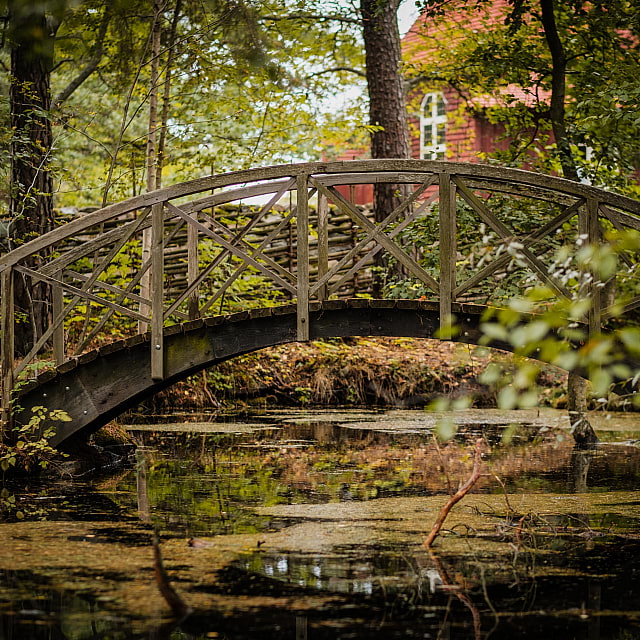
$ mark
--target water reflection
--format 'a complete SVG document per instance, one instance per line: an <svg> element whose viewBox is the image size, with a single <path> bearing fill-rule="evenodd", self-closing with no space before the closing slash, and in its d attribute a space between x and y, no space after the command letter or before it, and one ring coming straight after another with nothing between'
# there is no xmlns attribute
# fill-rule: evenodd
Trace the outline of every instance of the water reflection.
<svg viewBox="0 0 640 640"><path fill-rule="evenodd" d="M512 418L476 415L453 442L436 446L422 412L405 413L404 422L395 428L383 414L378 429L374 413L331 421L318 416L258 416L245 423L198 423L198 431L140 429L134 433L139 445L135 467L91 481L67 481L38 488L41 507L28 522L1 530L16 548L15 558L28 567L20 541L28 539L33 569L10 570L9 555L0 555L0 640L34 639L153 638L181 639L346 638L539 638L625 638L640 634L636 612L640 611L640 502L632 496L640 478L640 449L610 443L591 450L575 450L563 430L529 419L517 429L509 444L502 442ZM140 522L154 525L162 534L170 572L196 612L178 626L158 614L124 605L123 594L147 588L152 568L145 565L150 535ZM420 547L437 507L468 473L469 445L480 433L491 447L484 475L472 498L451 522L435 555ZM35 551L58 544L69 563L51 571ZM91 547L118 556L123 575L92 561ZM40 518L62 525L45 530L35 527ZM66 531L66 526L84 521L89 528ZM147 571L130 569L135 561Z"/></svg>

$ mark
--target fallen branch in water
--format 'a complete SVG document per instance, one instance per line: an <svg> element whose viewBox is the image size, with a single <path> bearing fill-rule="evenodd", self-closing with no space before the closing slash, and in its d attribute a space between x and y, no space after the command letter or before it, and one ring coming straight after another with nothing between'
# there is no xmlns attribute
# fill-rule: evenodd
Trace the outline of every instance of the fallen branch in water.
<svg viewBox="0 0 640 640"><path fill-rule="evenodd" d="M157 584L161 594L169 606L176 619L183 620L193 611L174 589L170 582L169 577L164 567L160 549L158 532L154 530L153 537L154 561L154 571Z"/></svg>
<svg viewBox="0 0 640 640"><path fill-rule="evenodd" d="M452 507L466 495L476 483L480 477L481 473L481 453L482 439L478 439L476 442L474 464L472 474L465 484L451 497L441 510L429 534L424 543L424 546L429 549L437 536Z"/></svg>

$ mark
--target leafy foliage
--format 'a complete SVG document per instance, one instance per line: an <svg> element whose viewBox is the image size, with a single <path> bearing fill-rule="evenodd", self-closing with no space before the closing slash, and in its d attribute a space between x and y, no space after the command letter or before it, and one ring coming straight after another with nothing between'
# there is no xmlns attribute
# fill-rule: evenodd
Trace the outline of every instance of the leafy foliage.
<svg viewBox="0 0 640 640"><path fill-rule="evenodd" d="M442 0L427 0L421 4L428 18L424 24L425 41L417 46L428 46L429 56L420 56L408 64L408 72L415 82L430 86L448 84L459 90L466 108L504 127L508 149L494 155L508 164L530 163L547 172L560 171L558 151L551 136L550 102L554 62L545 35L540 1L515 0L503 5L482 0L468 0L454 5ZM637 115L632 105L637 103L640 54L637 44L639 26L637 4L634 0L617 0L613 2L551 2L566 61L566 126L580 175L592 183L635 190L631 180L637 164ZM432 37L439 32L449 34L445 41Z"/></svg>

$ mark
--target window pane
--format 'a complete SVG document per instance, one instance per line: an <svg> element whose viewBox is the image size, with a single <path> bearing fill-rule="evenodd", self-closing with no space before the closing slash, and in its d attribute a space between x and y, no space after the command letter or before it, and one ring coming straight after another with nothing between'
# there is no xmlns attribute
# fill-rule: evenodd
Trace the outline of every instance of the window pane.
<svg viewBox="0 0 640 640"><path fill-rule="evenodd" d="M442 116L446 115L446 107L444 99L442 95L438 95L437 106L437 114L438 116Z"/></svg>
<svg viewBox="0 0 640 640"><path fill-rule="evenodd" d="M434 142L433 129L431 125L425 125L423 129L423 145L426 147L433 146Z"/></svg>
<svg viewBox="0 0 640 640"><path fill-rule="evenodd" d="M432 102L433 98L431 95L427 95L424 102L424 106L423 110L424 116L428 118L432 117Z"/></svg>
<svg viewBox="0 0 640 640"><path fill-rule="evenodd" d="M437 126L437 144L440 145L446 144L445 143L446 127L446 123L438 123Z"/></svg>

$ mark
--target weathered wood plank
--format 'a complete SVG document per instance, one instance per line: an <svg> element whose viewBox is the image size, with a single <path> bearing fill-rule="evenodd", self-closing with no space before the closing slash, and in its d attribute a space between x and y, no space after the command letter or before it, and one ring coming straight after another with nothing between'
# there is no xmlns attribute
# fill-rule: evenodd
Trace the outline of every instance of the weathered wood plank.
<svg viewBox="0 0 640 640"><path fill-rule="evenodd" d="M318 195L317 218L318 240L318 279L322 280L329 270L329 234L328 225L329 211L328 202L325 194L321 193ZM328 298L328 290L326 282L317 287L317 293L320 300L324 300Z"/></svg>
<svg viewBox="0 0 640 640"><path fill-rule="evenodd" d="M519 240L526 247L530 247L534 246L577 214L580 208L585 202L585 200L578 200L564 210L541 228ZM489 264L457 287L454 292L454 296L459 296L468 291L487 278L506 266L511 261L512 256L508 254L503 254Z"/></svg>
<svg viewBox="0 0 640 640"><path fill-rule="evenodd" d="M456 188L450 175L441 173L439 184L439 218L440 228L439 251L440 273L440 322L441 336L445 338L450 337L452 322L452 304L455 299L457 245L456 240Z"/></svg>
<svg viewBox="0 0 640 640"><path fill-rule="evenodd" d="M371 239L380 244L392 255L397 259L399 263L406 267L409 272L428 286L436 293L439 293L439 286L436 280L431 276L414 260L399 247L385 234L380 231L375 224L371 222L353 205L344 199L343 196L332 187L327 188L321 185L317 185L319 191L325 193L325 195L333 201L358 224L371 235Z"/></svg>
<svg viewBox="0 0 640 640"><path fill-rule="evenodd" d="M160 381L164 379L164 336L163 332L164 316L164 289L163 285L164 275L164 253L163 248L164 222L163 211L165 206L161 203L152 205L151 268L151 349L151 378L155 381Z"/></svg>
<svg viewBox="0 0 640 640"><path fill-rule="evenodd" d="M53 336L53 353L56 366L62 365L65 360L65 351L64 326L62 322L58 324ZM63 290L61 286L57 285L52 285L52 312L54 318L62 314L64 309ZM57 279L61 281L63 278L62 273L57 273Z"/></svg>
<svg viewBox="0 0 640 640"><path fill-rule="evenodd" d="M14 331L15 321L14 298L14 269L7 269L0 274L0 290L1 294L0 301L0 325L1 331L0 340L1 344L0 363L2 378L1 398L2 404L0 418L0 435L4 440L4 436L11 426L11 398L14 386Z"/></svg>
<svg viewBox="0 0 640 640"><path fill-rule="evenodd" d="M297 306L297 341L308 341L310 328L309 319L309 211L308 200L309 196L307 180L307 175L303 174L297 176L297 284L296 288Z"/></svg>
<svg viewBox="0 0 640 640"><path fill-rule="evenodd" d="M187 284L190 291L188 295L188 310L189 320L194 320L200 317L199 304L199 297L198 286L194 284L198 276L199 266L198 243L198 229L192 225L187 225ZM197 220L197 213L191 215Z"/></svg>
<svg viewBox="0 0 640 640"><path fill-rule="evenodd" d="M470 191L459 177L455 177L454 180L460 193L467 202L496 233L509 244L516 239L516 235L487 208L474 193ZM537 257L532 254L530 250L518 241L519 246L517 250L517 255L521 257L522 261L527 263L533 272L558 295L568 299L572 296L567 288L550 275L545 266Z"/></svg>

